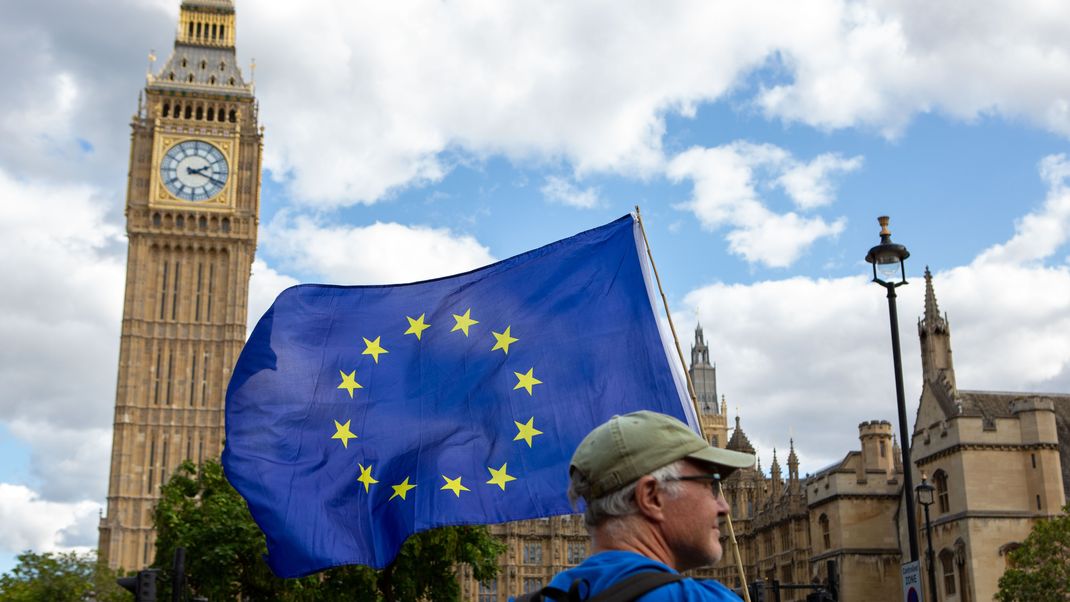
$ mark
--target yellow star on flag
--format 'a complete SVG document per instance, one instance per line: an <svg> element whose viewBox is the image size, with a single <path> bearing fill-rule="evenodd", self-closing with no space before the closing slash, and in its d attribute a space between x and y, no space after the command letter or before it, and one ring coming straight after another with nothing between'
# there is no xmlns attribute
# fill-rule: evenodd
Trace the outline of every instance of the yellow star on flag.
<svg viewBox="0 0 1070 602"><path fill-rule="evenodd" d="M495 345L491 350L492 351L500 349L506 354L508 354L509 348L510 345L519 339L512 337L510 331L512 326L508 326L503 333L491 332L497 341Z"/></svg>
<svg viewBox="0 0 1070 602"><path fill-rule="evenodd" d="M365 467L361 464L357 463L361 473L357 480L364 485L366 492L369 492L370 485L379 483L373 478L371 474L372 466Z"/></svg>
<svg viewBox="0 0 1070 602"><path fill-rule="evenodd" d="M469 316L471 311L469 307L463 315L453 314L453 318L455 319L455 325L451 330L451 332L461 330L467 338L469 335L469 330L470 326L480 323Z"/></svg>
<svg viewBox="0 0 1070 602"><path fill-rule="evenodd" d="M532 387L538 384L542 384L542 382L533 376L533 367L528 372L523 374L518 372L514 372L519 381L514 388L514 390L524 388L529 394L529 396L532 395Z"/></svg>
<svg viewBox="0 0 1070 602"><path fill-rule="evenodd" d="M415 335L418 340L420 340L423 331L429 328L430 324L424 322L425 314L423 313L416 319L406 316L409 323L409 328L403 333L407 335L410 334Z"/></svg>
<svg viewBox="0 0 1070 602"><path fill-rule="evenodd" d="M524 440L532 448L532 438L539 435L543 434L543 432L536 429L533 425L533 417L523 424L519 422L515 421L514 422L518 429L518 433L514 439L514 441Z"/></svg>
<svg viewBox="0 0 1070 602"><path fill-rule="evenodd" d="M442 474L442 478L447 482L440 490L448 490L454 492L457 497L459 497L461 491L470 491L470 489L462 485L460 476L455 479L451 479Z"/></svg>
<svg viewBox="0 0 1070 602"><path fill-rule="evenodd" d="M490 467L488 469L492 476L490 480L486 482L488 484L497 485L504 491L507 483L516 479L517 478L507 474L506 470L508 465L505 462L500 468L496 470Z"/></svg>
<svg viewBox="0 0 1070 602"><path fill-rule="evenodd" d="M407 492L417 486L414 484L409 484L409 477L406 477L403 482L397 485L392 485L394 492L388 501L394 499L395 497L399 497L405 501Z"/></svg>
<svg viewBox="0 0 1070 602"><path fill-rule="evenodd" d="M334 424L336 428L336 433L330 438L335 439L339 439L342 441L344 448L348 449L348 440L358 437L350 431L351 420L347 420L347 423L342 424L335 420Z"/></svg>
<svg viewBox="0 0 1070 602"><path fill-rule="evenodd" d="M380 354L390 353L380 345L381 336L372 341L362 337L366 345L365 349L362 353L362 355L372 355L375 363L378 363L378 359Z"/></svg>
<svg viewBox="0 0 1070 602"><path fill-rule="evenodd" d="M354 394L354 389L360 389L364 387L355 381L355 375L356 369L347 374L343 370L339 370L342 380L341 384L338 385L337 389L344 389L348 391L350 397L353 398Z"/></svg>

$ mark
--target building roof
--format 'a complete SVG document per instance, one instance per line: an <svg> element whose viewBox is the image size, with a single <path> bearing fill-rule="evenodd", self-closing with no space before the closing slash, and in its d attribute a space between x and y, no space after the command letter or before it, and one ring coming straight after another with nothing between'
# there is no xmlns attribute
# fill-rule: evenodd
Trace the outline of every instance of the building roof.
<svg viewBox="0 0 1070 602"><path fill-rule="evenodd" d="M233 48L215 48L176 42L173 52L148 86L153 89L165 89L188 90L192 88L204 91L240 96L248 96L252 94L252 86L246 83L237 64L236 56Z"/></svg>
<svg viewBox="0 0 1070 602"><path fill-rule="evenodd" d="M743 431L740 425L740 417L736 415L735 422L735 428L726 446L727 449L753 454L755 453L755 449Z"/></svg>
<svg viewBox="0 0 1070 602"><path fill-rule="evenodd" d="M234 4L233 0L185 0L181 4L182 8L206 8L216 10L218 10L234 12Z"/></svg>

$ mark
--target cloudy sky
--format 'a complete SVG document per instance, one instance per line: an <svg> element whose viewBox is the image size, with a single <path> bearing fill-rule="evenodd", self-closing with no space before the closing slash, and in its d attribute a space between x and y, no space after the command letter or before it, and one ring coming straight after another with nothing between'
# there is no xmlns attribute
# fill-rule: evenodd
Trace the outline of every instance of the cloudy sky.
<svg viewBox="0 0 1070 602"><path fill-rule="evenodd" d="M256 320L280 289L295 282L366 283L403 282L467 270L610 221L640 205L678 327L690 341L696 320L705 328L732 418L738 412L765 465L794 438L804 472L816 471L856 447L859 421L896 418L884 290L868 282L864 254L878 239L877 215L891 214L893 237L910 248L910 285L899 290L906 382L911 415L920 391L916 319L921 310L924 265L931 267L942 311L949 313L959 385L969 389L1070 392L1070 36L1070 3L1053 1L934 3L917 0L715 1L453 1L371 2L308 0L304 2L238 2L238 52L248 79L252 59L266 138L261 237L251 285L251 319ZM6 2L0 35L0 186L0 511L0 571L9 569L16 551L93 546L106 489L126 249L123 212L130 123L153 49L165 59L174 39L179 0Z"/></svg>

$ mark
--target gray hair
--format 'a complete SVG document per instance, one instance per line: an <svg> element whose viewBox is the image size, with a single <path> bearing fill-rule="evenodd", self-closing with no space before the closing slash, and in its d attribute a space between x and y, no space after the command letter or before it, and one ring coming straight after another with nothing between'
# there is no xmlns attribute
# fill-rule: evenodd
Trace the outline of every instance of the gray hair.
<svg viewBox="0 0 1070 602"><path fill-rule="evenodd" d="M578 508L578 502L581 497L585 501L584 516L585 522L588 528L599 526L609 520L629 516L639 512L634 500L638 479L623 488L593 500L588 499L592 484L579 470L572 471L568 493L569 499L574 508ZM649 473L669 497L676 497L681 489L679 479L684 460L678 460Z"/></svg>

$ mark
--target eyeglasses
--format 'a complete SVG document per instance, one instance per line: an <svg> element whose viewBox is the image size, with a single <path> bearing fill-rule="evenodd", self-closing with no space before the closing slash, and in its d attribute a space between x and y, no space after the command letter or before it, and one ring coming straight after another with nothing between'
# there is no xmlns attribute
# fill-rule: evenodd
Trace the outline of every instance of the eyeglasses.
<svg viewBox="0 0 1070 602"><path fill-rule="evenodd" d="M715 473L713 474L689 475L665 480L680 481L704 481L708 482L711 490L715 498L719 498L721 494L720 482L721 478L719 474Z"/></svg>

